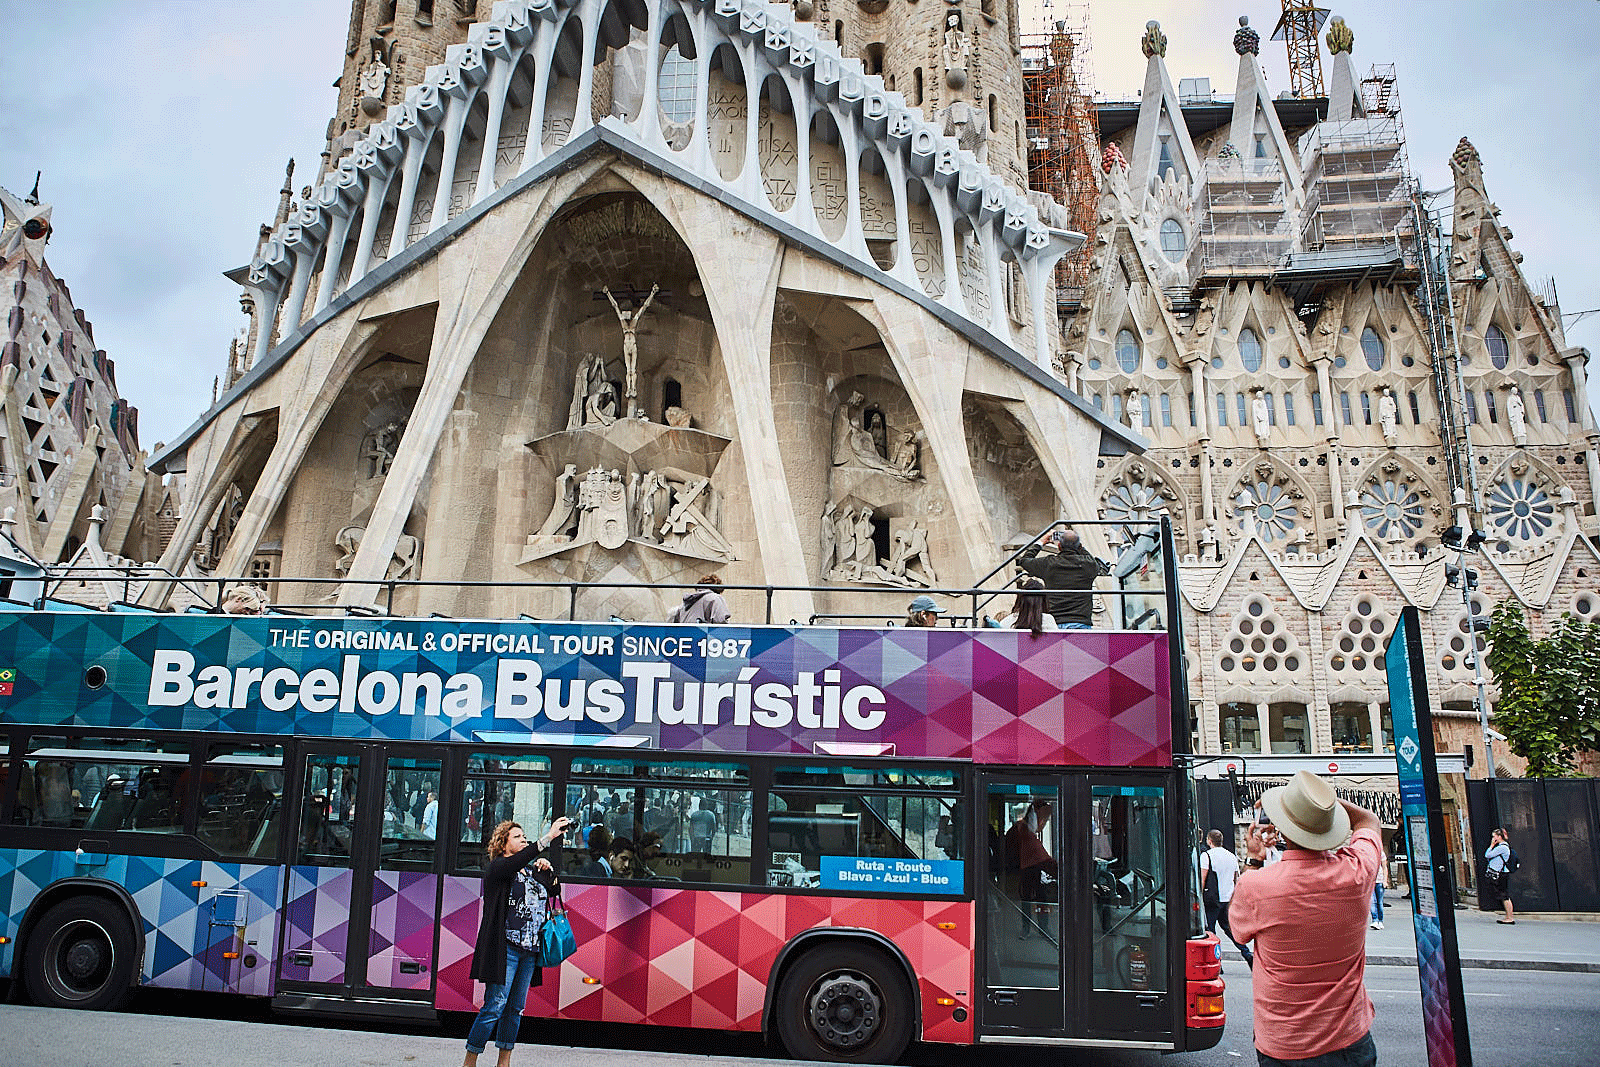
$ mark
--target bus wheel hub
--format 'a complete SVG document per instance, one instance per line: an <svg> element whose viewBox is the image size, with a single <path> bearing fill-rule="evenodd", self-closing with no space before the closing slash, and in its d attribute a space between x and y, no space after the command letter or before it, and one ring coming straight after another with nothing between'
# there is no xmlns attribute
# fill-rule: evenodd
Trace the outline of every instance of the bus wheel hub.
<svg viewBox="0 0 1600 1067"><path fill-rule="evenodd" d="M814 1030L827 1043L837 1048L853 1048L869 1040L877 1028L880 1019L881 1005L876 993L858 976L851 974L835 974L821 981L811 1001L810 1012Z"/></svg>

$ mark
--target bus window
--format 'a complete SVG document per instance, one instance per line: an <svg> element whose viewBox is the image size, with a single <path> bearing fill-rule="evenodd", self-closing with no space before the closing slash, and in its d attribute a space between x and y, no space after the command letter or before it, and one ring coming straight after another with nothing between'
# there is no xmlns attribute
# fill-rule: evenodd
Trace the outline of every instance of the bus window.
<svg viewBox="0 0 1600 1067"><path fill-rule="evenodd" d="M325 867L353 867L351 854L359 776L359 758L354 756L314 753L306 757L304 787L301 804L299 859L302 864Z"/></svg>
<svg viewBox="0 0 1600 1067"><path fill-rule="evenodd" d="M196 830L198 839L226 858L276 860L282 820L282 804L284 781L282 745L212 745L201 779L200 807Z"/></svg>
<svg viewBox="0 0 1600 1067"><path fill-rule="evenodd" d="M378 866L381 871L428 871L433 869L438 831L440 761L389 757L387 761L382 793L384 809ZM407 811L402 806L411 783L421 783L416 789L421 793L422 807Z"/></svg>
<svg viewBox="0 0 1600 1067"><path fill-rule="evenodd" d="M1087 829L1094 858L1095 942L1092 954L1094 989L1114 991L1162 992L1167 990L1167 883L1164 859L1164 789L1159 786L1093 785L1090 824Z"/></svg>
<svg viewBox="0 0 1600 1067"><path fill-rule="evenodd" d="M485 847L496 826L502 821L511 820L520 824L531 840L541 835L556 812L552 811L553 794L550 780L550 761L545 757L531 754L496 753L472 755L469 759L460 816L457 869L464 872L483 871Z"/></svg>
<svg viewBox="0 0 1600 1067"><path fill-rule="evenodd" d="M27 786L19 790L19 804L13 820L27 825L112 831L135 831L151 833L180 833L183 829L188 756L186 745L111 738L73 738L36 735L30 739L22 770Z"/></svg>
<svg viewBox="0 0 1600 1067"><path fill-rule="evenodd" d="M768 801L767 885L799 888L826 888L824 871L856 860L959 861L964 832L956 796L927 795L934 789L955 790L955 776L944 772L909 772L884 769L857 773L848 768L779 768L774 782L810 782L811 788L775 788ZM961 879L955 878L930 891L962 892ZM895 883L875 878L859 886L894 890ZM882 792L882 785L894 780L906 791ZM879 786L872 792L850 787L855 781ZM879 870L870 864L863 871L876 875ZM928 883L920 883L918 890L930 889Z"/></svg>
<svg viewBox="0 0 1600 1067"><path fill-rule="evenodd" d="M751 878L749 769L746 765L692 761L639 763L628 761L574 761L566 808L580 827L582 847L569 853L565 860L568 873L595 875L597 861L612 849L614 840L625 837L634 844L633 879L748 885ZM627 776L631 781L581 781L589 776Z"/></svg>

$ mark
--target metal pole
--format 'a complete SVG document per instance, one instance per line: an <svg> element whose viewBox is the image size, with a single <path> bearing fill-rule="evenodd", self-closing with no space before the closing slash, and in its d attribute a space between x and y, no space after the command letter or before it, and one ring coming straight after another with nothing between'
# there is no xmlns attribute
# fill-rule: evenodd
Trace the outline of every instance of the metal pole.
<svg viewBox="0 0 1600 1067"><path fill-rule="evenodd" d="M1476 619L1465 563L1465 553L1462 553L1462 586L1467 615L1470 644L1473 659L1475 690L1475 700L1479 717L1485 757L1486 774L1491 784L1496 780L1496 772L1489 729L1489 713L1481 651L1478 644L1478 632L1475 625Z"/></svg>

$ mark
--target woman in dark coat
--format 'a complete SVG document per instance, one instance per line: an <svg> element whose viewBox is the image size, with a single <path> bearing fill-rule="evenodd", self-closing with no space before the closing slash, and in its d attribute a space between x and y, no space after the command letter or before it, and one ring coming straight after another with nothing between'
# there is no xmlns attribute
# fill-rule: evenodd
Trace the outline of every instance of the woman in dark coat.
<svg viewBox="0 0 1600 1067"><path fill-rule="evenodd" d="M540 854L565 832L571 820L561 816L538 842L529 842L520 825L510 820L499 823L488 841L482 916L469 976L486 984L485 1001L468 1034L464 1067L474 1067L492 1037L499 1051L497 1067L508 1067L530 986L543 981L539 960L539 931L547 912L549 896L556 885L555 869Z"/></svg>

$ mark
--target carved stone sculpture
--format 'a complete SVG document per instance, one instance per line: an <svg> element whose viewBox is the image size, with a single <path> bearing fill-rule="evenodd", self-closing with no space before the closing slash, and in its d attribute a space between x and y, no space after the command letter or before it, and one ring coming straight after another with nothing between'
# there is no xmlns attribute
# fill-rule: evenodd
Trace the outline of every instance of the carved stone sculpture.
<svg viewBox="0 0 1600 1067"><path fill-rule="evenodd" d="M361 456L364 474L367 479L383 477L387 474L397 451L399 441L403 431L403 422L392 421L371 431L364 437L361 447Z"/></svg>
<svg viewBox="0 0 1600 1067"><path fill-rule="evenodd" d="M946 15L946 29L944 35L944 59L946 84L953 90L960 90L966 86L968 78L967 70L970 53L970 43L964 36L960 11L952 10Z"/></svg>
<svg viewBox="0 0 1600 1067"><path fill-rule="evenodd" d="M1398 408L1397 402L1392 390L1385 388L1380 396L1378 404L1379 410L1379 422L1386 444L1392 447L1397 444L1397 430Z"/></svg>
<svg viewBox="0 0 1600 1067"><path fill-rule="evenodd" d="M917 434L912 431L902 431L899 442L890 461L894 471L898 476L908 479L920 477L920 451Z"/></svg>
<svg viewBox="0 0 1600 1067"><path fill-rule="evenodd" d="M1525 409L1521 391L1513 385L1509 391L1506 403L1506 410L1514 441L1517 446L1525 446L1527 442L1527 431Z"/></svg>
<svg viewBox="0 0 1600 1067"><path fill-rule="evenodd" d="M650 293L631 315L623 312L608 288L603 291L618 317L623 329L623 357L625 365L624 398L624 414L630 416L638 412L637 401L637 345L636 334L639 322L650 306L659 290L659 284L653 284Z"/></svg>
<svg viewBox="0 0 1600 1067"><path fill-rule="evenodd" d="M702 510L701 505L707 503L709 479L700 478L680 492L660 530L663 546L692 555L720 557L728 561L735 558L732 545L718 532Z"/></svg>
<svg viewBox="0 0 1600 1067"><path fill-rule="evenodd" d="M617 417L615 390L606 373L605 358L594 354L581 357L575 371L572 397L569 407L567 429L572 430L586 424L611 425Z"/></svg>
<svg viewBox="0 0 1600 1067"><path fill-rule="evenodd" d="M1260 446L1265 448L1270 438L1270 414L1264 394L1260 389L1254 391L1251 407L1253 430Z"/></svg>
<svg viewBox="0 0 1600 1067"><path fill-rule="evenodd" d="M385 573L386 580L404 580L417 578L419 572L422 547L420 539L412 535L402 534L397 538L395 549ZM335 577L342 579L347 577L359 550L366 528L360 525L349 525L340 530L336 536L335 542L341 554L334 564Z"/></svg>
<svg viewBox="0 0 1600 1067"><path fill-rule="evenodd" d="M664 413L666 424L676 428L692 428L692 416L680 406L668 406Z"/></svg>
<svg viewBox="0 0 1600 1067"><path fill-rule="evenodd" d="M821 550L819 564L819 573L826 575L834 567L837 547L837 536L835 528L835 518L836 502L829 501L823 511L820 523L820 540Z"/></svg>
<svg viewBox="0 0 1600 1067"><path fill-rule="evenodd" d="M577 504L577 468L575 464L567 464L556 480L554 502L550 513L537 534L542 537L550 537L566 535L572 530Z"/></svg>
<svg viewBox="0 0 1600 1067"><path fill-rule="evenodd" d="M385 110L384 95L387 87L390 70L384 61L382 43L374 43L371 62L360 70L358 88L359 104L363 112L370 117L377 117L383 114Z"/></svg>
<svg viewBox="0 0 1600 1067"><path fill-rule="evenodd" d="M912 455L910 468L905 467L881 454L871 431L860 426L860 415L864 399L860 393L854 391L835 410L832 439L831 463L835 466L857 466L882 471L898 478L910 481L921 476L916 466L916 457ZM896 457L903 455L904 441L896 449ZM915 434L911 433L912 444L915 448ZM911 431L902 431L902 438Z"/></svg>
<svg viewBox="0 0 1600 1067"><path fill-rule="evenodd" d="M581 542L593 540L609 550L618 548L627 541L629 523L626 505L626 491L620 472L616 470L606 471L596 466L588 472L579 487L577 497L579 516L576 540Z"/></svg>
<svg viewBox="0 0 1600 1067"><path fill-rule="evenodd" d="M891 577L930 587L938 582L929 557L928 532L913 520L910 526L902 528L894 536L894 546L888 568Z"/></svg>

